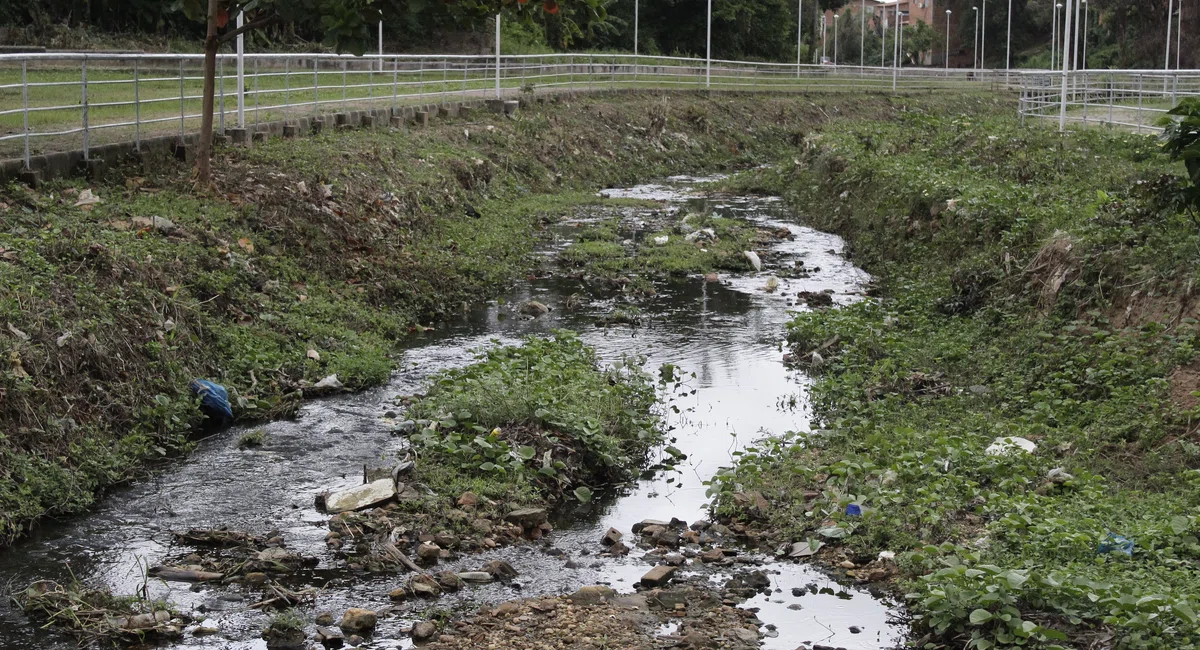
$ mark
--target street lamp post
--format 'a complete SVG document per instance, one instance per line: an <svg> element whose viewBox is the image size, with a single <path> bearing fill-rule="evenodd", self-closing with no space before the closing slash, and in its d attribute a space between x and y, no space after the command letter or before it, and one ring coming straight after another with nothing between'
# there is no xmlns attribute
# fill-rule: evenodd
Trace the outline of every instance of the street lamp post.
<svg viewBox="0 0 1200 650"><path fill-rule="evenodd" d="M887 10L885 6L881 11L882 34L881 45L881 67L886 67L886 49L888 25Z"/></svg>
<svg viewBox="0 0 1200 650"><path fill-rule="evenodd" d="M1087 0L1082 0L1084 7L1083 41L1082 70L1088 70L1087 58L1088 38L1089 14L1090 7Z"/></svg>
<svg viewBox="0 0 1200 650"><path fill-rule="evenodd" d="M979 49L979 9L977 5L972 7L975 23L975 36L973 54L973 69L978 69Z"/></svg>
<svg viewBox="0 0 1200 650"><path fill-rule="evenodd" d="M840 16L836 13L834 14L835 42L835 51L834 53L833 64L836 69L838 62L838 54L839 20Z"/></svg>
<svg viewBox="0 0 1200 650"><path fill-rule="evenodd" d="M821 26L822 46L821 63L824 64L824 62L827 57L827 18L822 14Z"/></svg>
<svg viewBox="0 0 1200 650"><path fill-rule="evenodd" d="M1058 36L1058 12L1062 7L1061 3L1055 3L1053 10L1052 31L1052 37L1051 58L1050 69L1052 70L1056 69L1056 63Z"/></svg>
<svg viewBox="0 0 1200 650"><path fill-rule="evenodd" d="M1076 0L1067 0L1067 6L1063 18L1062 44L1063 48L1061 62L1063 66L1060 107L1059 129L1060 133L1065 131L1067 112L1067 97L1069 74L1068 70L1071 51L1071 42L1067 39L1072 29L1072 6Z"/></svg>
<svg viewBox="0 0 1200 650"><path fill-rule="evenodd" d="M635 67L636 65L636 58L639 52L639 18L640 0L635 0L635 17L634 26L635 30L634 37L634 45Z"/></svg>
<svg viewBox="0 0 1200 650"><path fill-rule="evenodd" d="M865 6L865 0L862 0L862 4L860 12L860 67L865 67L865 19L866 15Z"/></svg>
<svg viewBox="0 0 1200 650"><path fill-rule="evenodd" d="M708 0L707 7L707 32L706 43L706 88L711 88L711 70L712 56L711 47L712 25L712 0Z"/></svg>
<svg viewBox="0 0 1200 650"><path fill-rule="evenodd" d="M986 0L980 0L982 7L981 25L982 29L980 35L980 68L986 69L985 59L986 41Z"/></svg>
<svg viewBox="0 0 1200 650"><path fill-rule="evenodd" d="M950 23L952 10L948 9L945 11L946 15L946 36L945 59L945 69L949 70L950 40Z"/></svg>
<svg viewBox="0 0 1200 650"><path fill-rule="evenodd" d="M1012 30L1012 0L1009 0L1007 18L1007 34L1006 57L1006 70L1011 70L1011 52Z"/></svg>
<svg viewBox="0 0 1200 650"><path fill-rule="evenodd" d="M903 64L903 47L904 25L904 21L898 15L898 21L897 19L899 40L898 49L898 57L897 64L898 68L902 68Z"/></svg>
<svg viewBox="0 0 1200 650"><path fill-rule="evenodd" d="M1171 48L1172 26L1172 17L1174 13L1174 0L1169 0L1167 25L1166 46L1166 53L1164 65L1164 71L1169 70Z"/></svg>
<svg viewBox="0 0 1200 650"><path fill-rule="evenodd" d="M797 78L800 78L801 74L802 58L802 39L803 33L802 28L803 4L803 0L798 0L797 45Z"/></svg>

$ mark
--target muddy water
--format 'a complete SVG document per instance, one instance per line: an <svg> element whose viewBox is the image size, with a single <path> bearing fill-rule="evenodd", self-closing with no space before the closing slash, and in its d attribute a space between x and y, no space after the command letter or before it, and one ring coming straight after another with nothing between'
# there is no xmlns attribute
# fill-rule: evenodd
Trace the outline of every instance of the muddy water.
<svg viewBox="0 0 1200 650"><path fill-rule="evenodd" d="M72 575L124 594L144 589L219 623L221 635L203 638L188 636L178 645L214 649L262 649L266 616L247 607L255 597L237 587L192 586L144 579L143 571L173 551L170 531L222 525L258 532L282 530L290 548L321 559L319 567L298 580L323 586L315 610L338 612L349 606L387 608L387 592L403 582L396 576L363 577L344 572L324 544L326 517L313 509L313 496L324 490L360 484L362 465L401 450L405 444L382 415L395 408L394 397L419 391L432 372L471 361L473 351L495 340L506 342L558 328L575 329L609 361L644 355L651 370L668 361L695 375L688 384L696 393L676 402L684 414L673 417L675 445L689 456L679 471L655 476L561 513L552 537L553 555L544 547L518 547L465 558L441 568L472 571L491 559L508 559L522 574L515 585L493 584L471 589L436 606L464 609L519 597L567 593L587 584L606 583L628 592L649 567L640 550L620 560L595 557L602 532L611 526L628 533L632 524L646 518L696 520L704 517L706 479L731 460L733 452L766 435L807 429L805 376L782 366L780 343L796 291L831 291L839 304L858 299L867 276L841 257L842 242L833 236L788 223L785 209L769 198L702 197L693 178L608 193L666 201L668 206L708 207L718 215L739 217L773 228L788 227L795 241L782 241L768 253L765 272L706 283L699 277L658 284L658 298L641 306L646 319L639 327L598 327L595 320L615 307L620 297L592 293L579 281L557 278L527 282L499 301L413 340L401 368L385 388L307 403L298 419L267 424L268 440L262 450L238 451L235 443L244 430L231 430L202 442L196 452L150 480L113 493L90 515L43 527L37 536L5 552L0 560L0 583L19 586L39 578L65 579ZM903 638L895 606L856 587L842 586L811 566L760 559L773 581L774 593L744 602L771 626L763 647L790 650L806 642L850 649L894 648ZM0 605L0 648L68 648L74 643L37 628L6 603ZM412 647L401 631L423 612L411 609L383 619L371 648ZM761 291L773 268L792 268L796 260L820 269L804 279L782 279L776 294ZM554 308L550 315L530 322L513 316L509 305L534 298ZM572 227L562 226L546 257L568 242ZM585 296L583 309L562 309L569 295ZM636 231L639 215L631 212L627 218ZM727 576L707 576L719 586ZM566 569L568 558L584 568Z"/></svg>

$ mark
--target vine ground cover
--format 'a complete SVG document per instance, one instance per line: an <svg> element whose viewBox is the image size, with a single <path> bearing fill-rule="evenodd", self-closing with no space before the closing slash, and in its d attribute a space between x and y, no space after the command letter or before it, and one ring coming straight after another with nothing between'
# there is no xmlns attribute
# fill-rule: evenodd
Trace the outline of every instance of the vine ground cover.
<svg viewBox="0 0 1200 650"><path fill-rule="evenodd" d="M893 122L842 119L807 137L803 153L772 169L746 173L731 184L781 194L813 225L846 236L860 265L879 277L879 298L843 308L798 314L788 329L794 356L807 362L821 348L811 400L820 429L773 439L749 449L713 483L718 514L745 518L732 497L737 491L760 490L773 505L762 524L799 539L820 539L863 563L885 550L898 553L899 585L908 595L920 647L1044 647L1195 648L1200 642L1200 448L1194 399L1172 383L1173 373L1194 360L1197 342L1193 289L1200 252L1200 232L1176 199L1186 183L1152 138L1096 130L1059 135L981 112L936 114L915 108ZM988 447L1003 437L1023 437L1037 444L1034 453L988 454Z"/></svg>

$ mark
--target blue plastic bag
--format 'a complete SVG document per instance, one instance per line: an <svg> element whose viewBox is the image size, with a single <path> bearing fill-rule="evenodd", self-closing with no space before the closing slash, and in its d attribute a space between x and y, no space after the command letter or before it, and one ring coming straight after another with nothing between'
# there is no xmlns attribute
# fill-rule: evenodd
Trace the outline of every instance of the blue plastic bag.
<svg viewBox="0 0 1200 650"><path fill-rule="evenodd" d="M850 503L846 508L846 514L849 516L862 516L862 510L860 505L855 503Z"/></svg>
<svg viewBox="0 0 1200 650"><path fill-rule="evenodd" d="M228 422L233 420L233 415L229 401L228 391L222 386L211 381L200 379L195 379L190 384L191 391L200 398L200 408L209 418L222 422Z"/></svg>
<svg viewBox="0 0 1200 650"><path fill-rule="evenodd" d="M1104 541L1100 542L1097 551L1098 554L1122 554L1128 557L1132 557L1135 544L1133 540L1127 538L1110 532Z"/></svg>

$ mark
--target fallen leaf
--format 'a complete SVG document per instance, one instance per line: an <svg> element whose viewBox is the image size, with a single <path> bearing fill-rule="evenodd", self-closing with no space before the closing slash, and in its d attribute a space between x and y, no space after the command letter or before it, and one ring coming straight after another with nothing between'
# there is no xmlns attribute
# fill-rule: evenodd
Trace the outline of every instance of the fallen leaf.
<svg viewBox="0 0 1200 650"><path fill-rule="evenodd" d="M297 296L298 301L301 302L305 302L308 298L307 294L306 295L301 294Z"/></svg>
<svg viewBox="0 0 1200 650"><path fill-rule="evenodd" d="M173 295L178 291L178 287L174 285L170 285L165 288L165 292L169 295Z"/></svg>
<svg viewBox="0 0 1200 650"><path fill-rule="evenodd" d="M308 358L319 362L321 358L319 353L314 349L307 349L307 356Z"/></svg>
<svg viewBox="0 0 1200 650"><path fill-rule="evenodd" d="M247 238L241 238L238 240L238 244L246 253L254 253L254 248L253 243Z"/></svg>

